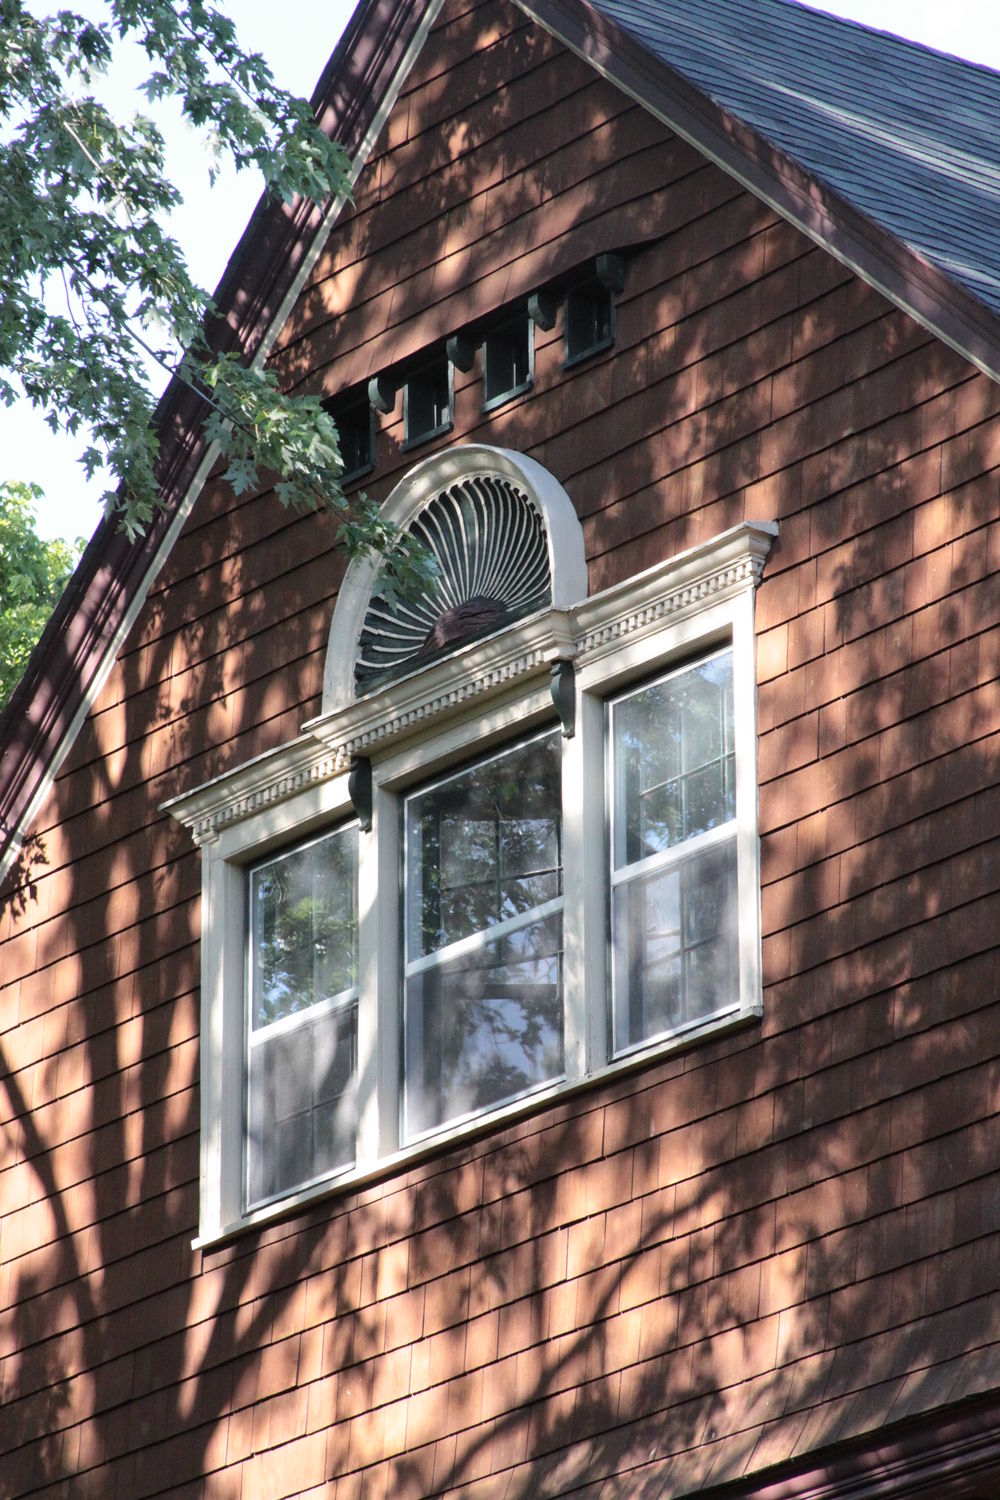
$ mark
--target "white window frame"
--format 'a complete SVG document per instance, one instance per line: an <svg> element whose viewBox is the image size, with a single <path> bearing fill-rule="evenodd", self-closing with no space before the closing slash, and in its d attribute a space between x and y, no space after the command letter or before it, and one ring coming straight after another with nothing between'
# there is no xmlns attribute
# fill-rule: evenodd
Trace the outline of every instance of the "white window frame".
<svg viewBox="0 0 1000 1500"><path fill-rule="evenodd" d="M772 523L747 523L596 595L531 615L484 641L470 643L356 702L344 701L343 638L333 633L324 712L295 741L166 804L202 846L202 1066L201 1209L198 1245L207 1245L349 1183L361 1183L558 1096L748 1020L761 1012L759 862L757 824L754 592L776 529ZM575 663L575 733L562 739L564 897L564 1077L511 1102L408 1142L401 1140L401 797L442 772L557 723L548 684L553 661ZM610 1044L609 910L605 706L609 697L728 642L732 642L736 762L740 993L732 1013L613 1057ZM244 1205L244 1040L246 992L247 867L354 816L348 789L348 764L358 753L371 757L372 829L359 840L358 1138L355 1165L249 1213ZM353 619L363 617L364 591L346 591Z"/></svg>

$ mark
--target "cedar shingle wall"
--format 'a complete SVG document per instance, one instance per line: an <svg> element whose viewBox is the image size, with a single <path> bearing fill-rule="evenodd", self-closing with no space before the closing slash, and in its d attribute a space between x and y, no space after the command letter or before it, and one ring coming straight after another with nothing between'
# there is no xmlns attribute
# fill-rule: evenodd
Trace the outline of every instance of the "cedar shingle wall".
<svg viewBox="0 0 1000 1500"><path fill-rule="evenodd" d="M0 918L4 1066L0 1179L2 1493L121 1496L450 1495L597 1493L607 1473L681 1494L997 1384L996 933L1000 916L998 610L997 391L503 6L448 7L358 188L356 209L320 263L280 345L278 364L290 379L333 392L601 249L636 241L613 353L564 374L558 335L538 334L534 391L482 419L478 373L456 376L457 438L526 450L561 478L582 515L595 589L747 517L781 521L757 604L765 1005L762 1025L698 1046L359 1193L347 1193L202 1257L189 1249L197 1216L198 854L156 807L163 798L292 736L318 705L332 596L342 569L324 517L286 517L270 495L237 502L217 488L200 501L33 834L30 885L7 891ZM380 425L376 497L404 471L399 408Z"/></svg>

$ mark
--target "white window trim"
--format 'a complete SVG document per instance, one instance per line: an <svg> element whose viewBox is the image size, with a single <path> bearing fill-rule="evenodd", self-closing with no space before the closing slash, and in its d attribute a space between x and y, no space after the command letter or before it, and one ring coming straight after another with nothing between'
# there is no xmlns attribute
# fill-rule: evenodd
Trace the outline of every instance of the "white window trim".
<svg viewBox="0 0 1000 1500"><path fill-rule="evenodd" d="M436 493L469 477L493 473L509 480L532 496L544 522L554 610L566 609L587 596L587 568L581 529L571 501L559 482L538 463L524 455L484 444L467 444L431 456L408 471L381 508L381 516L388 524L403 528ZM323 688L323 717L327 717L355 701L354 652L376 580L380 560L366 556L351 563L339 592L331 622Z"/></svg>
<svg viewBox="0 0 1000 1500"><path fill-rule="evenodd" d="M773 523L747 523L579 603L541 612L418 670L356 702L344 702L304 726L299 738L163 805L201 844L203 868L202 927L201 1206L198 1246L204 1246L336 1189L381 1175L454 1141L537 1107L545 1100L648 1061L761 1012L759 858L757 824L754 591L777 529ZM555 719L547 685L553 660L575 662L576 733L563 741L565 1080L408 1146L399 1142L400 870L399 795L460 756L471 757ZM605 701L620 689L729 639L733 648L736 746L740 993L737 1013L611 1060L608 1050L608 872L592 851L605 848ZM358 1152L354 1167L250 1213L243 1211L243 1042L245 995L245 866L352 816L346 772L356 754L373 758L373 828L361 838L359 869ZM351 611L360 621L364 607L355 600Z"/></svg>

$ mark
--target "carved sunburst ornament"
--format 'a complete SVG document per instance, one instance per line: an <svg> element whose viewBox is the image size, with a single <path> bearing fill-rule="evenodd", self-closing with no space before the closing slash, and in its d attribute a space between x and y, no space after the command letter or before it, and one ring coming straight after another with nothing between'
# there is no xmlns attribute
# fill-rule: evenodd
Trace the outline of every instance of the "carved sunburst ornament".
<svg viewBox="0 0 1000 1500"><path fill-rule="evenodd" d="M551 603L552 593L546 537L542 519L526 495L508 476L475 473L435 493L405 529L432 554L438 568L434 584L417 599L385 601L375 585L363 622L355 666L356 689L359 694L399 676L463 642L489 634Z"/></svg>

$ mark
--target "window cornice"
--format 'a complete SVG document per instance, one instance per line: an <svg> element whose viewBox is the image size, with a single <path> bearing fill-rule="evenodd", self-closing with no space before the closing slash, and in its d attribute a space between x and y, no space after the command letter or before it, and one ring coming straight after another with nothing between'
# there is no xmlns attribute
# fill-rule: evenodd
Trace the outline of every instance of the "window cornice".
<svg viewBox="0 0 1000 1500"><path fill-rule="evenodd" d="M478 700L546 677L554 660L572 660L579 666L597 664L626 640L640 642L643 637L756 585L778 527L772 522L746 522L568 608L553 608L520 621L492 637L468 645L364 697L307 722L296 740L254 759L162 804L162 808L190 830L198 845L213 841L226 827L346 772L353 756L373 753L442 726Z"/></svg>

